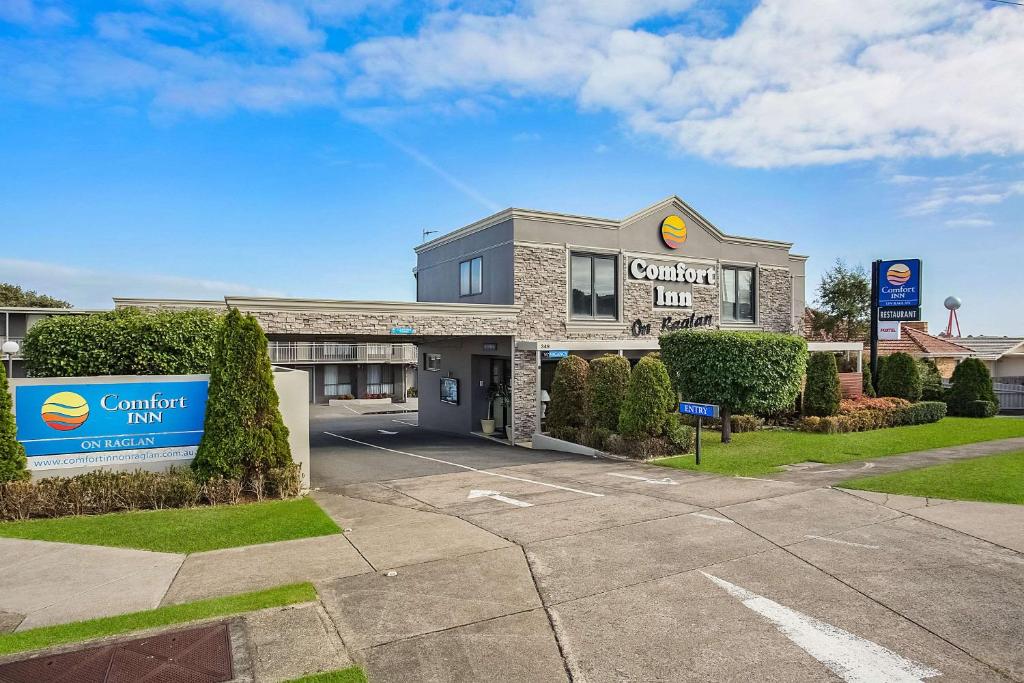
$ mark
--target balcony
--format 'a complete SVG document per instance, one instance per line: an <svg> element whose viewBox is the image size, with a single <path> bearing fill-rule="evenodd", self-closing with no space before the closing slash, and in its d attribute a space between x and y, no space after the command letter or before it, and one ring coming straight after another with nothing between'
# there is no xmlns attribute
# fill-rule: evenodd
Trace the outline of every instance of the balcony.
<svg viewBox="0 0 1024 683"><path fill-rule="evenodd" d="M314 363L367 363L412 364L417 362L416 345L410 344L367 343L363 344L325 342L270 341L269 346L270 361L277 364Z"/></svg>

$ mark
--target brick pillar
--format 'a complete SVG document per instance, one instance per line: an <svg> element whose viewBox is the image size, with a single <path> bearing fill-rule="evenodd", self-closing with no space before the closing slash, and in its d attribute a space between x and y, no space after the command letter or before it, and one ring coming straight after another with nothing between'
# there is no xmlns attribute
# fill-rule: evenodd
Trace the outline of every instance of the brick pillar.
<svg viewBox="0 0 1024 683"><path fill-rule="evenodd" d="M536 406L537 386L537 352L516 350L513 355L512 388L514 436L516 440L531 439L534 433L537 423L537 410Z"/></svg>

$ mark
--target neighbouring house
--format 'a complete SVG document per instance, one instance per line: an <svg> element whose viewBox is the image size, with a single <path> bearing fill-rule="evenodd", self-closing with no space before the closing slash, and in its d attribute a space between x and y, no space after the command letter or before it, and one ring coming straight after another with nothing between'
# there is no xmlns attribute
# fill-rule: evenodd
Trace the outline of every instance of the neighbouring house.
<svg viewBox="0 0 1024 683"><path fill-rule="evenodd" d="M939 337L928 333L928 322L902 322L901 327L901 338L897 340L879 340L878 351L880 356L890 355L897 352L905 352L916 358L933 360L943 379L949 379L957 365L966 358L977 355L972 349L961 343L963 339L955 341L951 338Z"/></svg>
<svg viewBox="0 0 1024 683"><path fill-rule="evenodd" d="M993 377L1005 383L1016 384L1024 384L1024 337L986 336L970 336L957 339L958 343L973 350L975 355L985 363Z"/></svg>

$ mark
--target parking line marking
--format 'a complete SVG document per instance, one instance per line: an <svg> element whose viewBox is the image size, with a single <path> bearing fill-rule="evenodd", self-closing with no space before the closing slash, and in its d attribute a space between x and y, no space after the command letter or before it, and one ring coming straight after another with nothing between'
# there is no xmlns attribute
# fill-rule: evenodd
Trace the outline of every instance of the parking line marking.
<svg viewBox="0 0 1024 683"><path fill-rule="evenodd" d="M393 422L404 424L410 426L419 427L418 423L407 422L407 421L396 419L392 419Z"/></svg>
<svg viewBox="0 0 1024 683"><path fill-rule="evenodd" d="M693 515L707 519L720 522L724 522L732 524L736 523L731 520L723 517L719 517L711 515L700 513L693 513Z"/></svg>
<svg viewBox="0 0 1024 683"><path fill-rule="evenodd" d="M809 539L820 540L840 544L870 549L879 549L879 546L863 544L859 543L846 541L838 539L813 535L805 535L805 538Z"/></svg>
<svg viewBox="0 0 1024 683"><path fill-rule="evenodd" d="M509 475L491 472L461 464L430 457L384 447L325 431L322 433L355 443L390 452L439 463L487 475L534 484L595 497L604 497L604 494L586 491Z"/></svg>
<svg viewBox="0 0 1024 683"><path fill-rule="evenodd" d="M819 661L840 678L849 683L867 683L877 681L889 681L895 683L910 683L941 675L941 672L903 657L873 642L794 610L703 571L701 573L751 610L766 618L784 635L799 647Z"/></svg>
<svg viewBox="0 0 1024 683"><path fill-rule="evenodd" d="M659 479L653 479L641 476L622 473L608 473L608 476L612 476L642 481L650 484L667 485L676 485L679 483L668 477L664 477Z"/></svg>

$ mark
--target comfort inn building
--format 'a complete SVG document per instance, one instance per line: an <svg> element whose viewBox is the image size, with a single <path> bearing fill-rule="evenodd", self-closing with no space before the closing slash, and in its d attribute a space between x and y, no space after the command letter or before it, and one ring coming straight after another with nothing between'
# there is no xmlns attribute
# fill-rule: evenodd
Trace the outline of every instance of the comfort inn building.
<svg viewBox="0 0 1024 683"><path fill-rule="evenodd" d="M325 350L342 345L367 345L404 359L414 343L421 427L461 433L477 432L491 402L498 426L511 425L515 440L528 439L541 428L542 405L557 359L569 352L589 358L611 351L633 359L658 348L658 335L665 331L696 328L790 332L797 329L804 309L804 257L791 253L791 243L725 234L677 197L670 197L621 220L509 208L417 247L416 303L232 297L216 302L117 299L117 306L232 306L257 317L274 348L286 343L307 350L309 360L301 363L271 357L280 364L307 369L328 363L314 359L331 355ZM401 401L405 395L405 373L391 371L388 392ZM511 387L511 405L496 397L492 388L501 384ZM311 401L325 396L314 388L315 367L311 373Z"/></svg>

